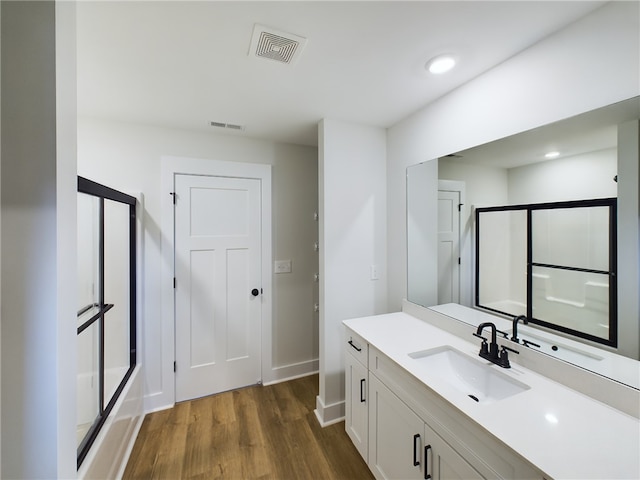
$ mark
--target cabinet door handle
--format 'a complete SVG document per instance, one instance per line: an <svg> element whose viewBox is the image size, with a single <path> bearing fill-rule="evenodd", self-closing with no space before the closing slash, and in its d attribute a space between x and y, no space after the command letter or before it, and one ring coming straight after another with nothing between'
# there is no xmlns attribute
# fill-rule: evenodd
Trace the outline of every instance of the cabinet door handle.
<svg viewBox="0 0 640 480"><path fill-rule="evenodd" d="M428 451L431 449L431 445L428 445L424 447L425 466L424 473L424 480L428 480L432 478L431 474L428 473Z"/></svg>
<svg viewBox="0 0 640 480"><path fill-rule="evenodd" d="M364 392L364 389L366 380L364 378L360 380L360 399L361 403L364 403L366 400Z"/></svg>
<svg viewBox="0 0 640 480"><path fill-rule="evenodd" d="M363 350L362 349L355 345L352 340L349 340L348 342L351 347L355 349L355 350L359 352Z"/></svg>
<svg viewBox="0 0 640 480"><path fill-rule="evenodd" d="M419 459L416 458L418 453L417 441L420 437L420 434L415 434L413 437L413 465L415 466L419 466L420 464Z"/></svg>

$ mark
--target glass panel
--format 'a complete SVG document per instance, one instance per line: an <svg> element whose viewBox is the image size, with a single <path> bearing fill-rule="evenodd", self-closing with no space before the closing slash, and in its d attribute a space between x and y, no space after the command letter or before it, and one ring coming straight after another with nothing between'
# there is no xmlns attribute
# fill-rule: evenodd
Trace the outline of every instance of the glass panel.
<svg viewBox="0 0 640 480"><path fill-rule="evenodd" d="M609 275L555 269L540 267L533 267L533 317L540 320L607 340L609 339Z"/></svg>
<svg viewBox="0 0 640 480"><path fill-rule="evenodd" d="M609 271L609 208L605 206L541 210L532 210L532 217L533 245L532 258L533 262L554 265L575 267L594 270Z"/></svg>
<svg viewBox="0 0 640 480"><path fill-rule="evenodd" d="M129 368L129 275L129 206L121 203L105 200L105 238L104 242L105 258L104 280L105 284L105 303L115 305L105 316L104 343L105 386L104 395L105 406L109 401Z"/></svg>
<svg viewBox="0 0 640 480"><path fill-rule="evenodd" d="M479 252L477 260L479 264L479 284L478 301L479 305L513 315L526 314L527 257L526 226L527 214L525 210L513 211L479 212Z"/></svg>
<svg viewBox="0 0 640 480"><path fill-rule="evenodd" d="M99 322L95 322L77 336L78 359L77 364L77 446L79 445L94 422L99 413L99 378L98 371L99 363L98 359L99 345Z"/></svg>
<svg viewBox="0 0 640 480"><path fill-rule="evenodd" d="M99 198L78 192L77 204L77 303L78 313L98 303L99 291L98 257L99 239ZM88 319L92 314L86 314L78 317L78 326ZM93 315L97 310L93 309Z"/></svg>

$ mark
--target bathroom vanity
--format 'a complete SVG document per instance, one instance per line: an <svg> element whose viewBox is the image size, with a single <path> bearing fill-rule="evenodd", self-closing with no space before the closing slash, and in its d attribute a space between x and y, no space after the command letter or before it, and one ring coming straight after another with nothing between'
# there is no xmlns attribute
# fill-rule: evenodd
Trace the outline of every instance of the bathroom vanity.
<svg viewBox="0 0 640 480"><path fill-rule="evenodd" d="M345 321L346 431L375 476L380 479L405 478L428 479L448 478L563 479L567 478L596 479L640 478L640 423L636 416L620 411L519 364L516 353L511 354L511 368L501 368L479 357L481 340L471 336L453 334L436 326L442 314L426 309L420 319L403 312L355 319Z"/></svg>

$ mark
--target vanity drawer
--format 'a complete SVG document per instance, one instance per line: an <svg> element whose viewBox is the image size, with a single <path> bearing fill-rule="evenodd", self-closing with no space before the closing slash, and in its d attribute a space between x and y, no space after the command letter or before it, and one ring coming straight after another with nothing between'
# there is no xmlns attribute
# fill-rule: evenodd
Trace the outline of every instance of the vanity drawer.
<svg viewBox="0 0 640 480"><path fill-rule="evenodd" d="M367 367L368 365L368 343L360 336L348 328L345 328L345 338L346 350L364 366Z"/></svg>

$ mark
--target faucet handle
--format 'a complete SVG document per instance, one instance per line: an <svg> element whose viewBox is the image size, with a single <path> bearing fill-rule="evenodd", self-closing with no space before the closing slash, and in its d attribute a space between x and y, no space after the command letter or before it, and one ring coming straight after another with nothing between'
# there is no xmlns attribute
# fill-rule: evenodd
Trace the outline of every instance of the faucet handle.
<svg viewBox="0 0 640 480"><path fill-rule="evenodd" d="M507 339L509 338L507 332L496 329L496 332L499 334L503 335L504 338Z"/></svg>
<svg viewBox="0 0 640 480"><path fill-rule="evenodd" d="M538 344L528 340L524 339L522 339L523 345L527 347L535 346L536 347L540 348L542 347Z"/></svg>
<svg viewBox="0 0 640 480"><path fill-rule="evenodd" d="M510 368L510 364L508 356L508 351L518 354L520 353L517 350L510 348L504 345L501 345L501 349L499 358L500 362L499 365L504 368Z"/></svg>
<svg viewBox="0 0 640 480"><path fill-rule="evenodd" d="M489 351L487 338L484 337L476 333L473 333L474 336L479 338L482 339L481 349L480 351L480 355L488 355Z"/></svg>

